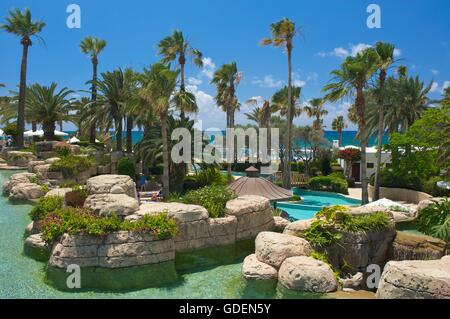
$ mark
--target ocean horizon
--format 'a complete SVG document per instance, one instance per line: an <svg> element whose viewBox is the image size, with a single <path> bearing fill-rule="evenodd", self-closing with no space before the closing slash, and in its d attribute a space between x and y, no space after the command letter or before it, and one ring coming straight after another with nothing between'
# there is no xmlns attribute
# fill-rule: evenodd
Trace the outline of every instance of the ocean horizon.
<svg viewBox="0 0 450 319"><path fill-rule="evenodd" d="M360 145L359 141L356 138L357 131L342 131L342 142L343 146L353 145L358 146ZM324 138L328 140L331 144L334 140L338 140L338 133L335 131L324 131ZM136 143L142 140L143 135L143 131L133 131L132 135L133 143ZM377 140L376 136L371 136L368 141L368 147L377 146ZM383 145L388 143L389 138L389 134L384 134L383 139ZM64 131L71 136L75 135L76 131ZM125 130L123 133L123 137L127 136ZM298 139L295 141L298 143Z"/></svg>

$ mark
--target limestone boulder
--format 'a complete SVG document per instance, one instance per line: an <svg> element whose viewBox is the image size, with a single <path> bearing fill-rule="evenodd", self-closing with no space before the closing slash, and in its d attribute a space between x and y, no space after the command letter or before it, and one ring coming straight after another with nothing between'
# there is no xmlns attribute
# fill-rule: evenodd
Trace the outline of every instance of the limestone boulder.
<svg viewBox="0 0 450 319"><path fill-rule="evenodd" d="M15 151L10 151L9 153L8 151L7 164L10 166L24 167L27 168L30 161L32 161L36 159L36 157L33 153L29 152Z"/></svg>
<svg viewBox="0 0 450 319"><path fill-rule="evenodd" d="M315 219L310 219L306 220L299 220L291 223L287 225L283 232L285 234L294 236L298 236L311 227L311 225L314 220Z"/></svg>
<svg viewBox="0 0 450 319"><path fill-rule="evenodd" d="M439 239L433 237L408 233L407 232L397 231L397 233L389 251L389 260L423 260L438 259L444 256L446 251L446 243Z"/></svg>
<svg viewBox="0 0 450 319"><path fill-rule="evenodd" d="M387 263L380 279L378 289L376 294L376 298L381 299L450 299L450 255L437 260L419 261L391 261Z"/></svg>
<svg viewBox="0 0 450 319"><path fill-rule="evenodd" d="M38 165L34 167L36 174L40 179L48 179L48 175L49 169L51 165L52 164L46 164L42 165Z"/></svg>
<svg viewBox="0 0 450 319"><path fill-rule="evenodd" d="M65 197L66 193L67 193L73 190L70 188L55 188L46 193L45 196L46 197L54 196Z"/></svg>
<svg viewBox="0 0 450 319"><path fill-rule="evenodd" d="M255 243L255 253L258 260L274 267L279 268L285 259L291 257L309 255L312 251L310 244L305 240L301 238L289 235L272 232L260 232L256 238Z"/></svg>
<svg viewBox="0 0 450 319"><path fill-rule="evenodd" d="M418 210L419 212L425 208L435 203L435 202L439 202L444 199L440 197L435 197L427 199L426 199L419 202L418 206Z"/></svg>
<svg viewBox="0 0 450 319"><path fill-rule="evenodd" d="M270 203L268 199L264 197L251 195L245 195L229 201L226 203L225 214L228 215L232 215L237 216L257 211L263 211L270 208Z"/></svg>
<svg viewBox="0 0 450 319"><path fill-rule="evenodd" d="M30 247L36 249L44 249L48 250L48 247L44 240L42 238L42 234L40 233L36 233L38 234L33 234L27 237L24 242L25 246Z"/></svg>
<svg viewBox="0 0 450 319"><path fill-rule="evenodd" d="M23 250L24 254L37 260L42 261L47 261L49 257L50 253L50 249L48 244L44 241L41 233L36 233L38 234L33 234L27 237L24 242L24 246Z"/></svg>
<svg viewBox="0 0 450 319"><path fill-rule="evenodd" d="M29 183L38 177L37 176L37 175L33 173L23 172L25 173L19 173L11 175L11 176L8 180L4 182L3 187L3 194L8 195L13 187L14 187L21 183Z"/></svg>
<svg viewBox="0 0 450 319"><path fill-rule="evenodd" d="M34 183L21 183L19 184L18 184L12 188L9 194L9 199L12 200L35 200L40 198L44 196L46 194L45 193L42 186Z"/></svg>
<svg viewBox="0 0 450 319"><path fill-rule="evenodd" d="M87 197L83 207L93 210L93 212L101 216L110 216L115 213L120 216L127 216L132 214L139 209L139 203L136 199L124 194L94 194Z"/></svg>
<svg viewBox="0 0 450 319"><path fill-rule="evenodd" d="M244 259L242 269L242 273L244 278L251 280L276 280L278 277L278 270L275 268L258 260L255 254L251 254Z"/></svg>
<svg viewBox="0 0 450 319"><path fill-rule="evenodd" d="M281 232L281 234L284 230L291 222L288 220L279 216L275 216L274 219L274 231L277 232Z"/></svg>
<svg viewBox="0 0 450 319"><path fill-rule="evenodd" d="M350 278L346 278L340 279L340 282L344 291L352 291L361 289L363 278L364 280L364 275L362 272L358 272Z"/></svg>
<svg viewBox="0 0 450 319"><path fill-rule="evenodd" d="M34 161L30 161L28 165L28 172L32 173L36 173L35 167L40 165L44 165L46 164L45 161L39 160L32 160Z"/></svg>
<svg viewBox="0 0 450 319"><path fill-rule="evenodd" d="M129 176L123 175L100 175L93 177L89 178L86 182L86 187L89 194L105 194L109 193L114 194L125 194L133 198L137 198L136 186L133 180Z"/></svg>
<svg viewBox="0 0 450 319"><path fill-rule="evenodd" d="M52 158L48 158L45 160L45 164L52 164L57 162L61 160L59 157L50 157Z"/></svg>
<svg viewBox="0 0 450 319"><path fill-rule="evenodd" d="M280 284L286 288L294 291L318 293L326 293L336 291L338 287L338 282L331 268L323 262L307 256L296 256L285 259L279 270L278 279Z"/></svg>
<svg viewBox="0 0 450 319"><path fill-rule="evenodd" d="M58 144L58 141L43 141L39 142L36 142L35 144L35 148L37 153L45 152L49 152L53 151L53 149L54 145Z"/></svg>
<svg viewBox="0 0 450 319"><path fill-rule="evenodd" d="M133 215L128 217L127 219L134 220L138 219L145 215L152 215L157 214L163 212L167 212L168 216L175 219L180 223L191 222L200 220L204 220L208 219L209 215L207 211L204 207L198 205L194 205L172 202L168 203L158 202L152 202L148 203L142 204L139 208Z"/></svg>

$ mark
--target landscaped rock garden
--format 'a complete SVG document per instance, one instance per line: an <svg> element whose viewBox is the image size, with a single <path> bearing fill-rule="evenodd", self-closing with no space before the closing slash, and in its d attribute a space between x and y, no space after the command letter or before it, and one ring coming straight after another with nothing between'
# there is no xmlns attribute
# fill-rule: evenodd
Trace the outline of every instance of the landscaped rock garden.
<svg viewBox="0 0 450 319"><path fill-rule="evenodd" d="M176 280L177 276L175 265L177 253L186 258L184 254L219 246L228 247L253 238L262 231L271 230L275 225L268 199L256 196L248 196L233 198L226 202L219 217L210 217L220 212L214 209L212 215L204 206L175 202L150 203L139 205L136 196L136 188L130 177L121 175L101 175L89 179L86 184L86 198L82 207L73 207L66 200L72 189L52 189L52 194L39 201L30 214L34 222L27 227L28 236L25 242L25 253L41 260L48 255L47 280L60 289L65 289L66 268L70 265L79 265L88 275L81 280L84 288L111 288L108 282L113 274L119 273L124 276L126 270L130 270L129 277L132 272L152 274L152 276L139 277L142 281L131 280L131 286L126 283L118 284L112 288L131 288L158 285Z"/></svg>

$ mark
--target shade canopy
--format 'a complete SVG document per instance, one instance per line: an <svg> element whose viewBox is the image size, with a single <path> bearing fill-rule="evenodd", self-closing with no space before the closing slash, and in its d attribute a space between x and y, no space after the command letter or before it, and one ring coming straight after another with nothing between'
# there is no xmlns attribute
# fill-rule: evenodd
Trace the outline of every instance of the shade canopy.
<svg viewBox="0 0 450 319"><path fill-rule="evenodd" d="M235 194L239 196L248 195L255 195L264 197L272 201L276 201L287 200L293 197L292 191L283 188L276 185L270 181L266 179L258 177L255 173L259 171L253 167L245 171L247 172L247 176L241 177L230 184L228 188L232 190Z"/></svg>
<svg viewBox="0 0 450 319"><path fill-rule="evenodd" d="M44 132L43 130L39 130L35 131L30 130L25 132L24 131L24 136L27 137L40 136L44 136ZM56 136L68 136L68 134L64 132L56 130L54 132L55 137Z"/></svg>
<svg viewBox="0 0 450 319"><path fill-rule="evenodd" d="M70 145L71 144L80 142L80 141L77 137L73 136L75 137L71 137L69 140Z"/></svg>

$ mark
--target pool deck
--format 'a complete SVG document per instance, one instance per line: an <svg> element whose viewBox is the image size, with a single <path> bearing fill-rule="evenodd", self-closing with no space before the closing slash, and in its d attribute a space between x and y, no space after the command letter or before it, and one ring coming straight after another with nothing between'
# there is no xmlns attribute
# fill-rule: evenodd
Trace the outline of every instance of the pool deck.
<svg viewBox="0 0 450 319"><path fill-rule="evenodd" d="M361 186L357 184L356 187L350 188L348 188L349 195L343 195L349 198L361 200L362 195L362 191ZM370 202L372 200L370 196L369 198Z"/></svg>

